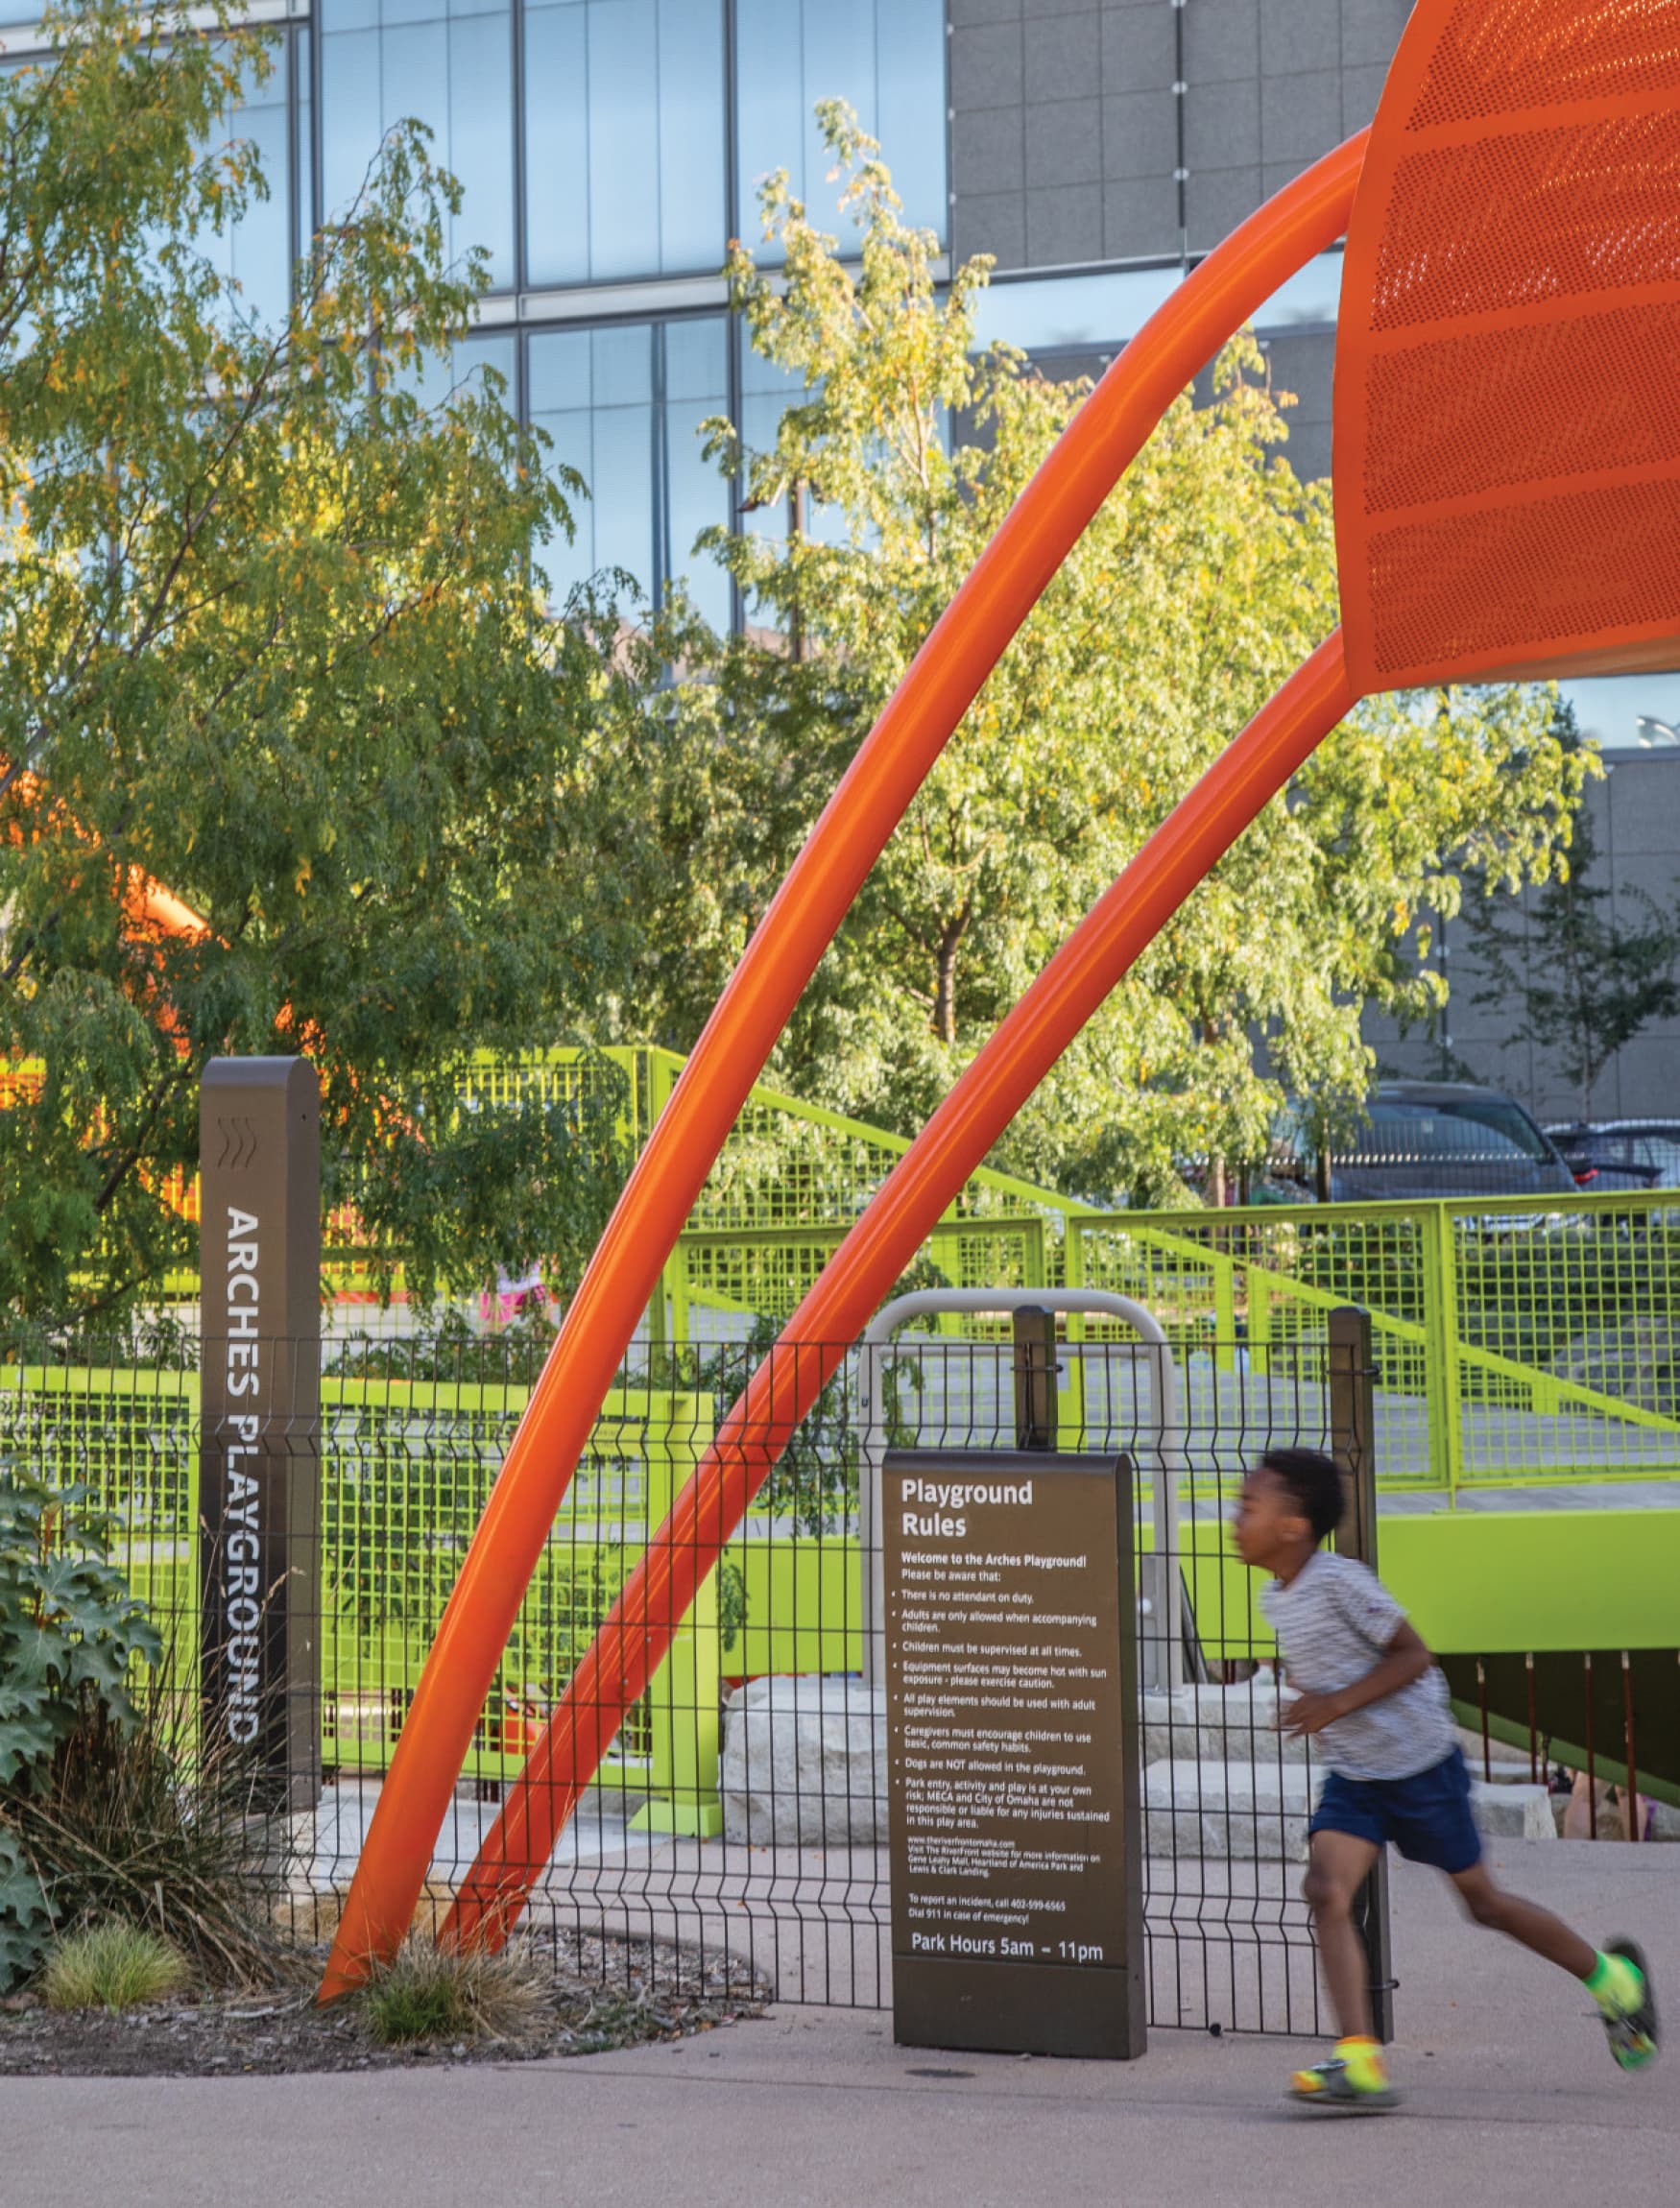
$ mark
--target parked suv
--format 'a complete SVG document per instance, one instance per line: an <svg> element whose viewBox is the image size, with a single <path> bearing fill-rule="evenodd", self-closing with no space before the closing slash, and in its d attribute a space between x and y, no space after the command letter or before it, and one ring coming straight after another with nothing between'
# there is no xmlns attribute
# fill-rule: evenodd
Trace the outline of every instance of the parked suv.
<svg viewBox="0 0 1680 2208"><path fill-rule="evenodd" d="M1578 1186L1598 1191L1633 1188L1680 1188L1680 1120L1647 1119L1644 1120L1580 1121L1547 1129L1548 1135L1571 1167Z"/></svg>
<svg viewBox="0 0 1680 2208"><path fill-rule="evenodd" d="M1380 1084L1367 1098L1367 1122L1332 1147L1328 1164L1332 1201L1446 1198L1469 1195L1523 1195L1572 1192L1577 1185L1568 1164L1531 1117L1514 1099L1498 1090L1466 1084L1395 1082ZM1312 1161L1299 1156L1292 1167L1286 1159L1273 1167L1311 1185Z"/></svg>

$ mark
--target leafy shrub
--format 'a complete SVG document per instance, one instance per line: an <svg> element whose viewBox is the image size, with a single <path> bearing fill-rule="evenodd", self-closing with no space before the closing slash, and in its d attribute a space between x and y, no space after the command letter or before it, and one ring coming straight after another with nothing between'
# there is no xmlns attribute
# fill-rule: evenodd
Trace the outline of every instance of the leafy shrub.
<svg viewBox="0 0 1680 2208"><path fill-rule="evenodd" d="M55 1767L85 1726L120 1726L134 1716L130 1681L136 1663L156 1662L162 1650L157 1633L108 1557L108 1523L87 1508L85 1491L75 1486L56 1492L15 1471L0 1467L0 1991L34 1970L62 1904L30 1846L27 1823L32 1806L54 1782Z"/></svg>
<svg viewBox="0 0 1680 2208"><path fill-rule="evenodd" d="M199 1752L196 1694L177 1688L156 1626L108 1558L110 1526L77 1486L58 1490L0 1467L0 1992L36 1971L57 1926L151 1923L207 1979L243 1982L271 1978L279 1952L276 1937L257 1914L251 1874L254 1826L249 1769L235 1749Z"/></svg>
<svg viewBox="0 0 1680 2208"><path fill-rule="evenodd" d="M129 1684L136 1662L156 1663L162 1644L142 1604L131 1596L122 1572L108 1562L109 1521L85 1508L86 1491L77 1486L55 1492L14 1471L0 1468L0 1793L26 1793L84 1722L101 1712L116 1721L133 1715Z"/></svg>
<svg viewBox="0 0 1680 2208"><path fill-rule="evenodd" d="M71 1933L58 1942L48 1954L41 1985L49 2007L61 2010L100 2008L116 2013L160 2000L180 1987L185 1974L184 1958L170 1943L146 1928L114 1919Z"/></svg>

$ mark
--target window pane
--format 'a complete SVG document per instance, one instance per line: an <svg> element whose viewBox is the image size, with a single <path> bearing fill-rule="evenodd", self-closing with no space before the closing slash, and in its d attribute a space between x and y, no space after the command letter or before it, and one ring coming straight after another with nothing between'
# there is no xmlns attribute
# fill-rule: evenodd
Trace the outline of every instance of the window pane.
<svg viewBox="0 0 1680 2208"><path fill-rule="evenodd" d="M945 10L940 0L738 0L736 69L740 137L740 203L736 218L743 237L757 240L756 186L768 173L786 167L793 190L822 221L833 197L826 183L827 159L813 118L817 101L835 97L850 101L865 130L879 139L909 221L947 236Z"/></svg>
<svg viewBox="0 0 1680 2208"><path fill-rule="evenodd" d="M707 419L727 413L727 330L722 320L708 320L668 324L664 332L666 508L663 564L668 577L684 579L690 597L714 629L727 628L732 611L729 576L710 554L695 554L694 541L704 529L730 524L731 485L705 454L700 429Z"/></svg>
<svg viewBox="0 0 1680 2208"><path fill-rule="evenodd" d="M592 495L575 502L576 542L552 541L543 557L555 597L603 568L618 566L632 574L648 601L657 602L673 576L687 576L692 596L715 626L728 623L729 579L711 561L693 558L693 541L703 529L729 519L729 486L703 455L698 426L727 407L726 325L720 317L693 321L537 333L529 339L527 371L532 420L554 440L553 461L576 468Z"/></svg>
<svg viewBox="0 0 1680 2208"><path fill-rule="evenodd" d="M660 273L708 273L721 267L726 240L725 180L726 132L722 0L660 0L659 46Z"/></svg>
<svg viewBox="0 0 1680 2208"><path fill-rule="evenodd" d="M943 243L948 237L947 100L947 42L943 5L917 0L876 0L878 33L876 134L890 163L908 221L935 230Z"/></svg>
<svg viewBox="0 0 1680 2208"><path fill-rule="evenodd" d="M403 119L416 118L432 129L432 158L455 175L463 186L463 210L450 226L448 251L456 258L478 246L490 252L492 287L508 287L514 282L512 0L321 0L323 161L327 220L341 214L357 193L384 134Z"/></svg>
<svg viewBox="0 0 1680 2208"><path fill-rule="evenodd" d="M723 0L546 0L527 8L525 36L527 280L538 285L708 272L720 266L724 248Z"/></svg>
<svg viewBox="0 0 1680 2208"><path fill-rule="evenodd" d="M318 221L314 196L314 162L313 90L309 30L301 29L295 34L296 128L293 150L294 209L293 255L301 254L316 229Z"/></svg>
<svg viewBox="0 0 1680 2208"><path fill-rule="evenodd" d="M273 54L274 65L266 83L257 84L254 60L243 69L241 100L230 123L229 137L248 141L256 151L270 192L266 201L252 197L242 219L215 241L211 256L241 287L240 312L251 319L266 323L283 321L289 308L291 269L289 51L283 42Z"/></svg>
<svg viewBox="0 0 1680 2208"><path fill-rule="evenodd" d="M587 282L589 273L588 235L589 171L587 88L588 10L576 4L527 8L524 28L524 69L527 257L528 281L539 286Z"/></svg>
<svg viewBox="0 0 1680 2208"><path fill-rule="evenodd" d="M596 408L593 424L592 515L596 566L620 567L632 573L644 590L651 587L653 518L653 409L646 405L616 405Z"/></svg>
<svg viewBox="0 0 1680 2208"><path fill-rule="evenodd" d="M594 401L598 408L651 404L653 396L653 370L649 324L633 324L597 329L591 333L591 363Z"/></svg>
<svg viewBox="0 0 1680 2208"><path fill-rule="evenodd" d="M589 241L591 277L623 277L660 269L657 116L657 62L654 0L600 0L588 9Z"/></svg>
<svg viewBox="0 0 1680 2208"><path fill-rule="evenodd" d="M401 372L396 380L429 409L440 405L457 389L468 387L483 392L479 372L488 367L502 377L504 388L500 396L503 406L511 410L516 402L516 340L511 331L478 334L460 341L446 358L432 354Z"/></svg>

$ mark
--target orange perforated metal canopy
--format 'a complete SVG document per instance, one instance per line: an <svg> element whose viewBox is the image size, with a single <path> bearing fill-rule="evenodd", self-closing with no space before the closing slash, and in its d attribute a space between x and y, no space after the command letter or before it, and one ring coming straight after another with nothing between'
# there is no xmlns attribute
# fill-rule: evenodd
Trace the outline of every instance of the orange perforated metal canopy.
<svg viewBox="0 0 1680 2208"><path fill-rule="evenodd" d="M1402 43L1371 137L1348 237L1337 347L1334 437L1336 527L1349 673L1363 693L1452 679L1603 673L1680 666L1680 0L1452 0L1419 8Z"/></svg>

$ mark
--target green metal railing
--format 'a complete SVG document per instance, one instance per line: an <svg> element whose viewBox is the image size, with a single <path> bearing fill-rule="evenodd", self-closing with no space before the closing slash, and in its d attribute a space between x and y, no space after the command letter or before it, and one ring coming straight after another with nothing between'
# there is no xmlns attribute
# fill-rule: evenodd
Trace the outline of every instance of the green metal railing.
<svg viewBox="0 0 1680 2208"><path fill-rule="evenodd" d="M1163 1321L1182 1356L1205 1356L1216 1372L1265 1380L1286 1351L1322 1335L1327 1311L1356 1302L1372 1312L1378 1372L1380 1476L1455 1497L1471 1486L1680 1478L1680 1325L1669 1322L1680 1283L1680 1206L1672 1192L1560 1196L1543 1215L1530 1198L1469 1198L1430 1203L1279 1207L1161 1214L1120 1213L1069 1217L1064 1246L1069 1283L1112 1287L1143 1301Z"/></svg>

